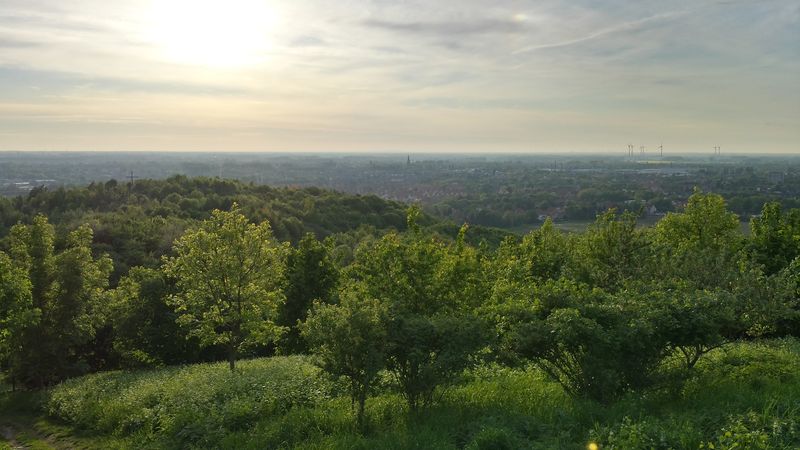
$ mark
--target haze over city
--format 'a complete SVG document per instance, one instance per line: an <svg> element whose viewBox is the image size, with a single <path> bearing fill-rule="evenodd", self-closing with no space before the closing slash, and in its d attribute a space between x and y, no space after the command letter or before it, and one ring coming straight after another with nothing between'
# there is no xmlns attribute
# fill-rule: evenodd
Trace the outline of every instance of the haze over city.
<svg viewBox="0 0 800 450"><path fill-rule="evenodd" d="M344 2L228 0L106 1L4 0L0 5L0 150L53 150L435 152L624 152L628 144L653 148L663 143L670 151L711 153L717 144L729 153L794 153L800 141L800 4L794 0L633 2L548 0L539 2L503 0L490 3L471 0L437 2L362 0Z"/></svg>

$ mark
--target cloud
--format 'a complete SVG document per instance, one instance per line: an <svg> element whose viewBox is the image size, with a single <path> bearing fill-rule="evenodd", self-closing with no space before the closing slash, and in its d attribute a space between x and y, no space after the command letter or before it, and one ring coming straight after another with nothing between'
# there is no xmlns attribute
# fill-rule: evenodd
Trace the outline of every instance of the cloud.
<svg viewBox="0 0 800 450"><path fill-rule="evenodd" d="M608 27L596 31L582 36L557 42L539 44L528 46L515 50L514 54L526 53L541 50L566 47L593 41L615 34L641 30L647 25L653 23L662 22L686 15L686 11L672 11L658 14Z"/></svg>
<svg viewBox="0 0 800 450"><path fill-rule="evenodd" d="M75 95L86 91L110 93L148 93L227 96L245 95L248 91L232 86L206 85L194 82L174 82L125 78L114 78L61 71L50 71L0 66L0 85L12 86L12 91L17 90L20 86L29 85L42 86L36 90L42 90L57 95ZM0 101L9 93L5 89L0 88Z"/></svg>
<svg viewBox="0 0 800 450"><path fill-rule="evenodd" d="M289 44L290 47L302 48L303 47L322 47L327 46L327 42L323 39L317 36L309 35L302 35L304 36L299 36L292 40Z"/></svg>
<svg viewBox="0 0 800 450"><path fill-rule="evenodd" d="M410 21L404 22L379 19L368 19L361 22L365 26L372 28L401 33L407 33L438 36L497 34L523 33L526 29L526 25L523 20L484 19L480 20L427 22L423 21Z"/></svg>
<svg viewBox="0 0 800 450"><path fill-rule="evenodd" d="M5 35L0 34L0 49L20 49L37 47L41 45L40 43L29 40L20 39Z"/></svg>
<svg viewBox="0 0 800 450"><path fill-rule="evenodd" d="M755 124L753 116L771 124L800 122L797 82L800 71L797 40L798 6L796 0L721 3L678 0L666 3L613 0L499 0L489 3L478 0L349 0L345 2L270 0L279 20L263 30L273 44L256 66L233 70L186 65L169 60L159 42L148 33L150 0L0 0L0 107L10 104L30 105L25 109L6 111L0 131L14 132L21 147L36 148L75 134L75 146L92 145L200 148L204 145L231 148L338 148L343 150L397 148L421 149L483 145L500 150L507 143L565 148L591 141L592 145L630 139L630 133L705 144L706 135L743 135L743 140L796 151L797 129ZM119 125L112 127L69 127L58 117ZM234 139L256 129L269 131L247 142ZM20 121L9 123L16 113L31 118L29 132ZM137 122L138 118L163 125L159 128ZM105 132L108 141L94 140Z"/></svg>

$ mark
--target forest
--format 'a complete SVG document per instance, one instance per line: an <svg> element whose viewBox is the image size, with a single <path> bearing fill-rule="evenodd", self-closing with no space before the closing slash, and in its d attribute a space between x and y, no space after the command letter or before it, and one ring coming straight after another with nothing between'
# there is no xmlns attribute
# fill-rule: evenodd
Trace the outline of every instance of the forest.
<svg viewBox="0 0 800 450"><path fill-rule="evenodd" d="M561 232L550 219L523 236L495 229L448 222L401 203L313 188L277 188L220 179L174 176L164 180L95 183L82 187L32 190L29 194L0 201L0 425L15 432L0 437L0 446L100 448L399 448L787 449L800 447L800 211L777 202L765 203L745 234L722 196L696 189L684 206L643 228L637 213L612 209L600 213L584 233Z"/></svg>

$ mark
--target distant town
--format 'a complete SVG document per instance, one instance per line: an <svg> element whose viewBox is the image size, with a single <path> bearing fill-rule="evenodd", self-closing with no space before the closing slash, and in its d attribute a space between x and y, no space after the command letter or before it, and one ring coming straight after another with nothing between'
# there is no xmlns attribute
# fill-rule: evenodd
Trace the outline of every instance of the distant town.
<svg viewBox="0 0 800 450"><path fill-rule="evenodd" d="M743 221L758 213L766 201L778 200L788 207L800 207L800 158L792 156L736 156L732 155L670 156L632 154L610 157L598 155L516 155L479 156L469 155L371 154L134 153L42 153L0 152L0 194L10 197L24 195L35 189L48 189L102 182L135 183L137 179L161 179L176 174L236 179L251 183L286 187L316 187L421 205L429 213L456 221L516 230L534 227L548 216L558 222L588 221L609 208L638 212L644 217L655 217L680 209L694 189L722 194Z"/></svg>

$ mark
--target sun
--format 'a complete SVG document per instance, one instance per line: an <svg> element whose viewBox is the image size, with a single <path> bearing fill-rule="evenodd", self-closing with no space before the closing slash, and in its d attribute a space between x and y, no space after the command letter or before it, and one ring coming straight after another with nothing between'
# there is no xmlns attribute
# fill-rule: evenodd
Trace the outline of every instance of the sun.
<svg viewBox="0 0 800 450"><path fill-rule="evenodd" d="M162 57L172 62L215 68L234 68L256 65L263 61L270 44L270 35L276 20L275 13L264 0L154 0L152 4L147 36L157 47Z"/></svg>

